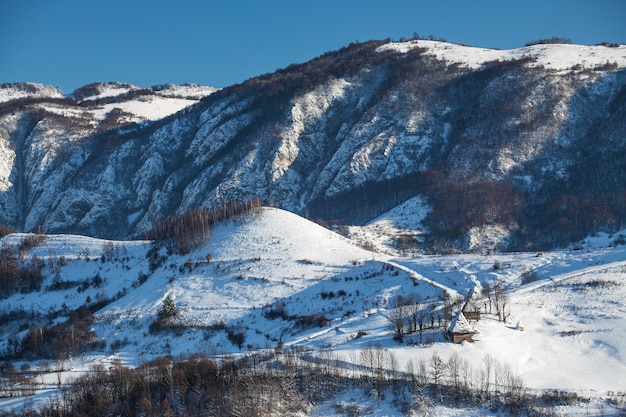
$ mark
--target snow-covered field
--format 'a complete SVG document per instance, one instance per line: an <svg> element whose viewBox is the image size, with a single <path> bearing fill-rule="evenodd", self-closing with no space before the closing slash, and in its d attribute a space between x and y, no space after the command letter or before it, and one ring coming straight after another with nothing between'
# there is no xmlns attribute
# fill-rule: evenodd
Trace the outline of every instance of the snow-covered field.
<svg viewBox="0 0 626 417"><path fill-rule="evenodd" d="M286 211L265 208L213 227L208 244L186 255L166 254L165 248L159 252L162 262L151 267L146 256L151 249L150 242L112 242L77 236L53 236L27 254L45 261L46 278L39 293L15 294L0 302L2 313L17 309L44 314L65 309L71 311L84 304L106 299L115 300L96 312L93 328L105 347L64 361L42 378L43 386L28 402L43 403L56 392L56 383L69 380L97 363L107 365L118 359L130 367L163 355L184 356L199 352L206 354L235 354L281 346L297 346L319 355L330 350L348 364L369 346L380 346L395 357L402 371L410 361L428 360L435 352L446 361L455 353L472 365L476 373L487 355L508 366L532 393L560 389L593 399L589 404L559 410L572 416L598 412L607 397L626 390L626 284L626 247L610 245L614 237L603 235L587 239L575 248L542 253L401 257L362 249L346 238ZM494 314L483 314L481 321L473 322L475 342L455 345L443 339L439 330L426 333L420 345L415 334L408 337L409 344L397 344L390 321L393 298L417 294L422 302L440 305L443 297L464 297L474 291L473 301L482 308L488 301L480 296L482 288L501 282L508 288L507 322L499 322ZM399 415L390 398L382 403L356 392L340 393L333 402L315 408L312 415L340 415L337 404L370 403L372 415ZM174 300L179 313L175 318L179 331L154 334L149 330L167 296ZM400 228L425 209L421 201L417 199L375 221ZM0 350L5 350L11 335L24 336L28 330L9 323L0 328ZM433 410L438 415L491 415L490 410L461 410L439 404ZM56 281L85 281L91 284L60 290L45 290ZM328 320L321 326L301 326L288 317L313 317ZM24 399L4 398L0 400L0 409L8 410L25 405ZM225 331L214 330L224 327L243 335L242 346L233 345ZM19 244L25 235L15 234L1 239L1 248ZM523 285L521 275L532 270L537 278ZM382 249L385 241L372 235L377 247ZM367 233L373 225L360 229L359 234ZM37 360L29 364L33 369L42 364ZM64 315L53 320L63 322Z"/></svg>

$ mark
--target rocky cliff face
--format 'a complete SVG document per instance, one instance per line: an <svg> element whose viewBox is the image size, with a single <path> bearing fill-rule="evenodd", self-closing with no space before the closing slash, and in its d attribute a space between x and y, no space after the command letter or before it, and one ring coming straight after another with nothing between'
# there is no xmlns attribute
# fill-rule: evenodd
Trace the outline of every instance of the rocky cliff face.
<svg viewBox="0 0 626 417"><path fill-rule="evenodd" d="M122 84L94 84L65 97L58 91L31 85L2 85L0 112L0 222L22 231L41 227L50 232L68 232L119 238L142 235L156 220L200 206L218 207L227 200L247 201L257 195L272 204L317 219L363 223L416 195L422 196L432 208L422 226L431 233L422 245L425 250L481 248L468 243L490 227L499 229L498 249L538 248L571 241L597 229L616 230L623 226L626 210L626 46L535 45L511 51L486 50L432 41L360 43L219 91L192 86L144 89Z"/></svg>

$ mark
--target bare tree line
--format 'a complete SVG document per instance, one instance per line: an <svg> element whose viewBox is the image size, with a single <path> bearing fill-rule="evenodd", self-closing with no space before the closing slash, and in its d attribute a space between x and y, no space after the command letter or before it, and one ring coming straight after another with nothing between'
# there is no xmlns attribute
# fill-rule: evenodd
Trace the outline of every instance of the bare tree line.
<svg viewBox="0 0 626 417"><path fill-rule="evenodd" d="M45 265L45 262L36 256L31 257L30 262L25 262L27 252L43 243L47 240L47 235L30 233L24 237L18 245L14 247L10 245L0 250L0 292L0 299L8 297L17 292L26 293L39 290L44 279L41 271Z"/></svg>
<svg viewBox="0 0 626 417"><path fill-rule="evenodd" d="M395 340L399 343L405 343L407 336L417 334L417 339L412 341L417 344L422 344L424 341L424 334L432 330L444 328L452 318L455 310L460 310L463 300L462 298L454 299L445 294L440 296L441 307L436 299L429 299L423 300L419 293L413 293L406 296L398 295L390 300L387 318L391 325Z"/></svg>
<svg viewBox="0 0 626 417"><path fill-rule="evenodd" d="M251 354L241 357L222 356L216 359L199 356L183 359L159 358L135 368L128 368L118 362L107 368L96 364L86 373L64 387L58 397L39 410L25 410L21 415L50 417L115 415L124 416L268 416L308 414L313 406L329 402L339 393L346 390L358 390L371 399L370 403L379 403L389 399L404 415L428 415L436 404L463 407L487 407L500 415L551 416L549 409L556 405L585 400L574 395L554 395L550 392L532 393L527 390L521 377L511 365L488 354L474 361L461 357L456 351L445 360L435 351L428 357L411 359L402 367L395 354L379 345L369 345L360 350L351 350L347 359L329 348L316 352L297 347ZM2 369L0 380L14 383L32 370L18 372L12 369ZM349 415L368 413L367 406L354 405L343 410ZM34 394L36 387L30 385L28 392ZM11 393L10 387L4 387L2 392Z"/></svg>
<svg viewBox="0 0 626 417"><path fill-rule="evenodd" d="M146 238L150 240L170 242L181 254L185 254L205 244L208 240L210 236L210 229L212 225L225 220L263 206L263 200L258 196L241 204L234 200L229 202L225 202L219 207L210 211L207 207L202 207L191 209L186 212L179 215L171 216L163 220L157 221L151 230L146 233Z"/></svg>

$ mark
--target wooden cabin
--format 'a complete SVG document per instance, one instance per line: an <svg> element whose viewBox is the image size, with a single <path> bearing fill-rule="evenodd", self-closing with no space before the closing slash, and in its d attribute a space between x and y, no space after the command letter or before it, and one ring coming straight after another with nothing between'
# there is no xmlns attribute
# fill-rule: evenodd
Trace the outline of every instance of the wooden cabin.
<svg viewBox="0 0 626 417"><path fill-rule="evenodd" d="M454 318L448 328L446 333L448 337L453 343L457 344L463 341L473 342L472 336L476 333L464 315L461 310Z"/></svg>
<svg viewBox="0 0 626 417"><path fill-rule="evenodd" d="M461 310L463 314L468 321L478 321L481 319L481 315L479 306L471 300L474 291L473 287L472 290L465 303Z"/></svg>
<svg viewBox="0 0 626 417"><path fill-rule="evenodd" d="M477 310L471 310L463 311L463 313L465 317L468 321L478 321L481 319L481 315L480 310L476 309Z"/></svg>

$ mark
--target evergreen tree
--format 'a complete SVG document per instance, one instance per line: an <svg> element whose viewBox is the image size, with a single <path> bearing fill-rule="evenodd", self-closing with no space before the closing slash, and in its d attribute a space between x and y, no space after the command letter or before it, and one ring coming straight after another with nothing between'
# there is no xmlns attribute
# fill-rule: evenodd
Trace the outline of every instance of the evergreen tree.
<svg viewBox="0 0 626 417"><path fill-rule="evenodd" d="M158 314L160 319L166 319L170 317L174 316L178 313L175 302L172 298L168 295L163 302L159 309Z"/></svg>

